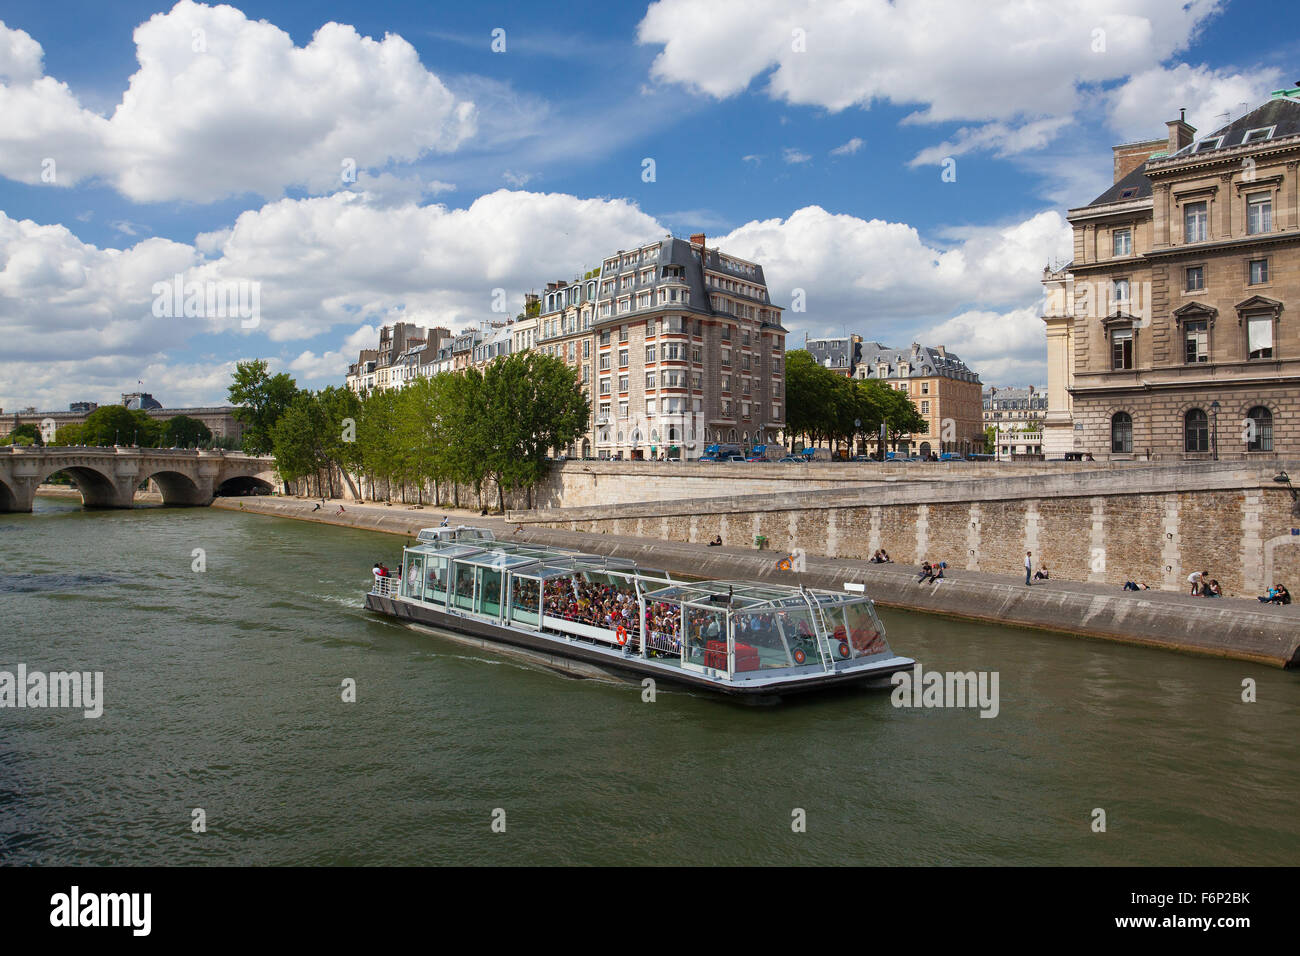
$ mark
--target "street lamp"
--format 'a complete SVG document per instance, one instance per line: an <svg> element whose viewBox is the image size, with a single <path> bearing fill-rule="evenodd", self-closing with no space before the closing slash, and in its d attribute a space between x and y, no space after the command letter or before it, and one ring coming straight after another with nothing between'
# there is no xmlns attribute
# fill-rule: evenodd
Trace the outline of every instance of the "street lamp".
<svg viewBox="0 0 1300 956"><path fill-rule="evenodd" d="M1286 485L1293 501L1292 514L1295 516L1300 516L1300 497L1292 483L1287 471L1283 471L1273 477L1273 481Z"/></svg>
<svg viewBox="0 0 1300 956"><path fill-rule="evenodd" d="M1212 455L1214 462L1219 460L1217 437L1217 418L1218 412L1221 407L1220 403L1215 399L1210 406L1213 415L1212 434Z"/></svg>
<svg viewBox="0 0 1300 956"><path fill-rule="evenodd" d="M854 423L855 428L854 437L854 444L856 444L861 427L862 423L860 418L855 418Z"/></svg>

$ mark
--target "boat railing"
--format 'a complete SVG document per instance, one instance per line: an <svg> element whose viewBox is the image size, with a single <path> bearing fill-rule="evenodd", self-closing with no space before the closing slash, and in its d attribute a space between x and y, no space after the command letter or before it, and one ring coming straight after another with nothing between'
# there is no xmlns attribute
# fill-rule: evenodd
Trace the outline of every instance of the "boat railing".
<svg viewBox="0 0 1300 956"><path fill-rule="evenodd" d="M655 631L651 631L647 640L647 649L673 655L680 655L680 644L664 633Z"/></svg>
<svg viewBox="0 0 1300 956"><path fill-rule="evenodd" d="M394 576L390 575L388 576L375 576L371 593L381 596L389 597L396 596L400 587L400 579Z"/></svg>

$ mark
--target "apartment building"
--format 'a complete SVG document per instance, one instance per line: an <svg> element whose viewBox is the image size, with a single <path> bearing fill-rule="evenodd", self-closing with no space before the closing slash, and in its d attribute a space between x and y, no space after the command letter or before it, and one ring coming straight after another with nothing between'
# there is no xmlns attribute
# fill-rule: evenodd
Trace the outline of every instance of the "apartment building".
<svg viewBox="0 0 1300 956"><path fill-rule="evenodd" d="M860 342L860 359L851 373L857 379L882 381L887 387L905 392L927 423L925 432L903 436L898 445L899 451L924 455L952 452L966 454L983 450L984 440L981 401L981 384L978 374L942 345L932 347L914 343L907 349L895 349L877 342Z"/></svg>
<svg viewBox="0 0 1300 956"><path fill-rule="evenodd" d="M1203 137L1181 117L1167 123L1167 137L1113 147L1114 184L1089 204L1068 211L1074 234L1073 262L1045 270L1049 408L1044 423L1044 445L1047 455L1092 453L1095 457L1188 459L1293 456L1300 451L1300 327L1293 312L1300 303L1300 85L1274 92L1268 101Z"/></svg>
<svg viewBox="0 0 1300 956"><path fill-rule="evenodd" d="M862 356L862 335L851 334L842 337L834 338L805 338L805 348L819 365L845 377L853 377Z"/></svg>
<svg viewBox="0 0 1300 956"><path fill-rule="evenodd" d="M573 455L630 459L666 457L699 458L711 443L729 442L747 446L777 442L785 424L784 356L786 331L781 324L781 309L771 303L761 265L708 247L703 233L686 240L670 236L635 249L614 253L580 279L548 283L541 295L535 346L573 366L593 405L591 430L568 452Z"/></svg>

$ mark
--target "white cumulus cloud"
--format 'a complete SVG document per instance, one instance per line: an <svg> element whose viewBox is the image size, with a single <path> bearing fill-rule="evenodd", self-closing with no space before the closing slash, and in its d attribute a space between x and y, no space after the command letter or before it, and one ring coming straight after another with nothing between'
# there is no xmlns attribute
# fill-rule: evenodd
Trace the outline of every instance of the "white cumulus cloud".
<svg viewBox="0 0 1300 956"><path fill-rule="evenodd" d="M134 31L138 64L118 105L107 119L84 107L67 85L42 74L40 46L25 33L0 25L0 174L27 183L41 183L45 159L55 160L55 186L99 177L135 201L189 200L203 202L249 193L275 198L291 185L320 191L346 183L349 172L414 160L431 151L452 151L475 132L475 105L453 95L437 76L425 69L412 45L399 36L388 34L381 40L360 36L353 27L331 22L320 27L306 46L297 48L288 33L265 21L253 21L232 6L211 6L181 0L168 12L154 15Z"/></svg>

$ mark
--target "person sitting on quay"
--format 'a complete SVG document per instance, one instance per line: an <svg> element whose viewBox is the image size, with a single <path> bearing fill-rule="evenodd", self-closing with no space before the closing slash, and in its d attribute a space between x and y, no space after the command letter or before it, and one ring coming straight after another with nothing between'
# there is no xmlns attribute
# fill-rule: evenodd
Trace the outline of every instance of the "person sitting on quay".
<svg viewBox="0 0 1300 956"><path fill-rule="evenodd" d="M708 543L708 546L712 547L717 546L722 546L722 539L719 533L713 540Z"/></svg>
<svg viewBox="0 0 1300 956"><path fill-rule="evenodd" d="M1033 577L1034 580L1049 580L1049 569L1045 562L1041 562L1038 569L1035 573Z"/></svg>
<svg viewBox="0 0 1300 956"><path fill-rule="evenodd" d="M1287 605L1291 604L1291 598L1287 590L1284 585L1279 584L1269 587L1265 595L1257 598L1258 602L1265 603Z"/></svg>
<svg viewBox="0 0 1300 956"><path fill-rule="evenodd" d="M1212 579L1203 585L1201 595L1203 597L1213 598L1222 596L1222 591L1218 581Z"/></svg>
<svg viewBox="0 0 1300 956"><path fill-rule="evenodd" d="M873 555L871 559L871 563L893 563L884 549L878 549Z"/></svg>
<svg viewBox="0 0 1300 956"><path fill-rule="evenodd" d="M1131 580L1127 580L1123 586L1123 590L1130 591L1148 590L1151 588L1145 583L1139 584Z"/></svg>
<svg viewBox="0 0 1300 956"><path fill-rule="evenodd" d="M935 579L935 570L932 564L927 559L921 566L921 574L916 583L919 584Z"/></svg>

